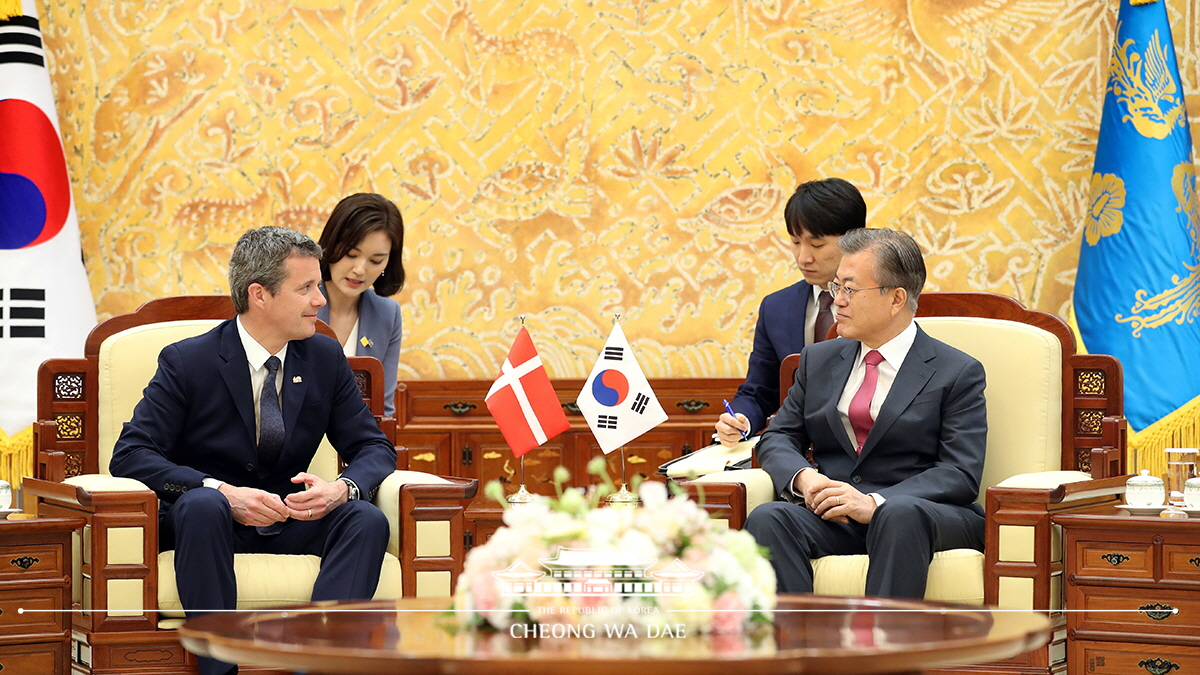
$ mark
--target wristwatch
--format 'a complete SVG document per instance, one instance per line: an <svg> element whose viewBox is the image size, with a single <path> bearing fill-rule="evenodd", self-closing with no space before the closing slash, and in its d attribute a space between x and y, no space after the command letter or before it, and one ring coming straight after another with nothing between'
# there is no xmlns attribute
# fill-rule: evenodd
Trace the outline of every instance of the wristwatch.
<svg viewBox="0 0 1200 675"><path fill-rule="evenodd" d="M339 477L338 479L346 484L348 488L348 500L360 500L360 491L357 485L350 479L346 477Z"/></svg>

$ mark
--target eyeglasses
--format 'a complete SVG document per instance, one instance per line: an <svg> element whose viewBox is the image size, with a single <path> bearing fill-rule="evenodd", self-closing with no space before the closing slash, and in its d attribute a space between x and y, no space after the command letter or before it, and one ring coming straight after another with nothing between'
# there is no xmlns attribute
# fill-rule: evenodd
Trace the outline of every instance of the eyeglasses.
<svg viewBox="0 0 1200 675"><path fill-rule="evenodd" d="M890 286L882 286L867 288L853 288L839 284L835 282L830 282L829 287L829 291L835 299L844 292L849 302L855 294L862 291L890 289Z"/></svg>

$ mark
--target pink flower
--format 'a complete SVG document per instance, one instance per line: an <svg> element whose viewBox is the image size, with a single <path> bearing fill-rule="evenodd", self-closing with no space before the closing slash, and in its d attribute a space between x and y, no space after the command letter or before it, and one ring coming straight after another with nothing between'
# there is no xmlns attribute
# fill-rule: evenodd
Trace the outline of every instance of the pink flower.
<svg viewBox="0 0 1200 675"><path fill-rule="evenodd" d="M715 633L732 633L740 631L743 623L747 616L744 610L746 609L740 597L734 591L726 591L716 598L713 605L713 614L711 630Z"/></svg>
<svg viewBox="0 0 1200 675"><path fill-rule="evenodd" d="M470 581L471 594L475 605L475 611L482 614L495 609L497 602L496 580L491 574L481 573L474 576Z"/></svg>

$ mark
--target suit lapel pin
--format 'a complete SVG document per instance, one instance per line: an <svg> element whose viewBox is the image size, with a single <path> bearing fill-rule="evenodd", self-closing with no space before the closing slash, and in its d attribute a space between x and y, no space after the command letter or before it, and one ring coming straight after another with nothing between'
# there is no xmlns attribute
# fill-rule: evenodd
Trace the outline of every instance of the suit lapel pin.
<svg viewBox="0 0 1200 675"><path fill-rule="evenodd" d="M297 375L293 377L292 382L297 384L302 383L302 377Z"/></svg>
<svg viewBox="0 0 1200 675"><path fill-rule="evenodd" d="M359 342L365 347L373 347L373 341L366 337L362 337Z"/></svg>

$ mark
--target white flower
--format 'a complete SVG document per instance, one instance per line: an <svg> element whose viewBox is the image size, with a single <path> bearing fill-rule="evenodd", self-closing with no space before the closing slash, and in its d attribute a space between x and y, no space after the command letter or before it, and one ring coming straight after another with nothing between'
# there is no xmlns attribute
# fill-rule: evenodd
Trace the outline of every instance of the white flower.
<svg viewBox="0 0 1200 675"><path fill-rule="evenodd" d="M638 558L647 559L655 559L662 556L662 552L652 539L646 533L633 529L628 529L615 542L615 547L629 552Z"/></svg>
<svg viewBox="0 0 1200 675"><path fill-rule="evenodd" d="M661 508L667 502L668 492L666 485L656 481L644 481L639 488L639 494L643 508L654 510Z"/></svg>
<svg viewBox="0 0 1200 675"><path fill-rule="evenodd" d="M473 549L467 557L454 597L461 622L472 623L480 618L503 632L513 623L512 608L518 604L528 611L530 620L551 623L668 625L683 624L695 633L712 628L713 607L720 590L722 607L760 608L769 614L775 605L775 577L771 565L760 553L753 536L714 522L695 502L679 497L668 499L664 485L649 481L641 486L641 508L597 508L576 490L567 490L558 501L537 497L532 503L504 512L504 525L483 545ZM654 595L526 595L510 591L509 581L495 575L519 560L531 570L546 572L541 560L556 558L562 548L620 551L636 559L659 561L650 570L662 570L677 557L686 567L703 573L690 594L665 593ZM739 624L728 612L723 615L722 631ZM744 627L752 614L745 612Z"/></svg>

